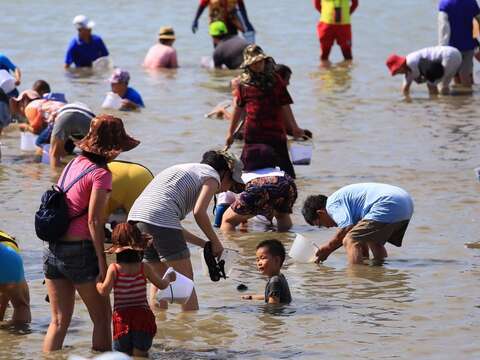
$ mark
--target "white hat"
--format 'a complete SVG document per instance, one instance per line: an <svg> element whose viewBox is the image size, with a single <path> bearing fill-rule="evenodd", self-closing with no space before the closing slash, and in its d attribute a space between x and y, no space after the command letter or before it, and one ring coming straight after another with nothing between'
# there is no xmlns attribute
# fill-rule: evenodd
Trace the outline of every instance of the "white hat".
<svg viewBox="0 0 480 360"><path fill-rule="evenodd" d="M85 15L77 15L73 20L73 24L76 26L77 30L86 28L87 29L92 29L95 25L95 23L94 22L89 20Z"/></svg>

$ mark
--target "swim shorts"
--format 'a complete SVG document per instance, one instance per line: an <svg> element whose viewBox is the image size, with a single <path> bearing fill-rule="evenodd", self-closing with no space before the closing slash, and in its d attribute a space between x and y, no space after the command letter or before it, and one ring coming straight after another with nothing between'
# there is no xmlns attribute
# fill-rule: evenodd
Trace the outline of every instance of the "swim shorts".
<svg viewBox="0 0 480 360"><path fill-rule="evenodd" d="M403 238L408 226L410 220L406 220L393 223L384 223L371 220L361 220L350 230L347 236L350 236L354 242L373 242L384 245L387 241L388 242L398 247L402 245Z"/></svg>

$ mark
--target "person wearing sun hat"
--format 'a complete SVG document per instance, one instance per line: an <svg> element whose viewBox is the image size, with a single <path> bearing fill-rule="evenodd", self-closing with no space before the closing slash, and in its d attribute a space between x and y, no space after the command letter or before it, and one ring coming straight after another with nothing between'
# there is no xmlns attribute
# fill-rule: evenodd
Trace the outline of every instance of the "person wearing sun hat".
<svg viewBox="0 0 480 360"><path fill-rule="evenodd" d="M175 33L173 28L169 26L165 26L160 28L158 35L158 43L152 46L145 57L143 64L144 67L149 69L166 68L178 68L178 63L177 54L175 48L172 46L176 39Z"/></svg>
<svg viewBox="0 0 480 360"><path fill-rule="evenodd" d="M77 15L73 20L73 24L78 32L78 35L71 40L66 53L65 58L64 67L68 68L73 64L77 67L92 67L93 62L99 58L108 56L109 53L101 37L92 33L92 28L94 27L95 23L87 18L85 15Z"/></svg>
<svg viewBox="0 0 480 360"><path fill-rule="evenodd" d="M130 73L126 70L120 68L116 68L113 72L109 80L111 85L111 91L119 96L122 100L122 105L120 110L135 110L139 108L144 106L143 100L140 94L133 88L128 86L130 79Z"/></svg>
<svg viewBox="0 0 480 360"><path fill-rule="evenodd" d="M135 148L140 142L126 134L122 120L111 115L102 114L93 118L87 135L76 144L83 152L66 166L59 179L57 185L70 184L79 179L65 195L69 215L71 219L67 232L59 241L51 242L44 248L43 267L52 313L51 322L44 340L43 349L45 353L61 348L69 326L74 306L75 290L79 293L87 308L93 323L92 349L99 351L111 350L111 334L110 323L111 311L108 299L97 293L96 282L105 280L107 267L104 251L105 234L104 229L105 220L104 213L112 186L112 175L106 165L121 153Z"/></svg>
<svg viewBox="0 0 480 360"><path fill-rule="evenodd" d="M287 142L287 129L291 130L292 135L296 138L305 137L305 132L298 127L290 106L293 102L286 87L286 83L275 70L275 61L265 53L261 47L255 44L245 47L243 54L244 59L240 67L245 69L240 76L234 98L233 113L225 144L230 147L234 140L234 135L239 125L241 117L245 113L244 129L245 149L250 144L267 144L274 148L275 152L279 159L279 167L295 179L295 172L289 156Z"/></svg>
<svg viewBox="0 0 480 360"><path fill-rule="evenodd" d="M405 78L402 88L403 95L409 95L411 82L422 83L426 83L430 94L434 95L438 93L438 85L442 94L448 94L450 83L460 68L462 61L461 53L456 48L449 46L436 46L429 47L410 53L406 57L393 54L388 57L386 63L391 75L404 74Z"/></svg>
<svg viewBox="0 0 480 360"><path fill-rule="evenodd" d="M157 174L134 203L128 215L128 221L136 223L141 231L150 234L153 238L153 244L145 250L144 260L162 276L167 267L164 263L193 280L193 270L187 243L203 247L208 242L186 230L180 222L192 211L196 223L212 246L213 256L220 256L223 250L222 244L212 227L207 211L209 205L215 194L230 190L235 183L243 183L241 176L243 165L234 155L229 152L220 150L213 150L205 152L200 163L191 163L175 165L168 168ZM188 302L182 306L182 310L193 310L198 309L198 298L194 292ZM151 304L156 304L155 295L156 289L152 289L150 296Z"/></svg>
<svg viewBox="0 0 480 360"><path fill-rule="evenodd" d="M243 60L243 51L248 45L247 41L241 37L236 35L230 35L224 22L220 21L215 21L210 24L209 29L209 33L213 40L215 48L213 54L213 59L215 68L220 68L224 65L229 69L235 69L239 68Z"/></svg>

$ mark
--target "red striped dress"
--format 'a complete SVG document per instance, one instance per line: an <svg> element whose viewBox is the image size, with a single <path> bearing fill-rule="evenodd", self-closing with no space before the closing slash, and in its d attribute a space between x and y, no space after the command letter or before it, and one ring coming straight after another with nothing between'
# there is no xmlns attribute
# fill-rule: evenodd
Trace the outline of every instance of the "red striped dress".
<svg viewBox="0 0 480 360"><path fill-rule="evenodd" d="M139 272L135 274L128 274L120 272L118 264L115 264L114 298L114 310L112 318L113 326L113 337L115 341L120 337L126 335L132 331L144 332L153 337L157 331L154 314L149 307L146 295L146 279L144 273L143 262Z"/></svg>

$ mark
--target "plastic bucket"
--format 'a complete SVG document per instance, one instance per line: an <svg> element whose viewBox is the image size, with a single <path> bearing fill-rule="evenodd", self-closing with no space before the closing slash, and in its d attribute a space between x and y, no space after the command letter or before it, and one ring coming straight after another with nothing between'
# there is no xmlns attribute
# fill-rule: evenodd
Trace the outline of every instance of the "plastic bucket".
<svg viewBox="0 0 480 360"><path fill-rule="evenodd" d="M41 162L45 164L50 164L50 159L49 154L50 144L44 144L42 147L42 153Z"/></svg>
<svg viewBox="0 0 480 360"><path fill-rule="evenodd" d="M170 283L168 287L158 292L157 297L158 301L165 300L171 303L185 304L190 298L192 294L194 288L194 284L192 280L182 274L178 273L171 267L167 269L164 278L170 273L175 271L176 275L176 279L174 282Z"/></svg>
<svg viewBox="0 0 480 360"><path fill-rule="evenodd" d="M296 141L290 143L290 152L291 160L294 165L310 165L311 161L313 149L313 144L307 141L303 142Z"/></svg>
<svg viewBox="0 0 480 360"><path fill-rule="evenodd" d="M33 134L33 133L26 131L22 132L21 131L20 142L20 149L23 151L35 151L37 147L36 147L35 143L38 136Z"/></svg>
<svg viewBox="0 0 480 360"><path fill-rule="evenodd" d="M99 71L111 69L112 65L110 58L108 56L104 56L99 58L94 61L93 60L92 67L93 69Z"/></svg>
<svg viewBox="0 0 480 360"><path fill-rule="evenodd" d="M234 267L236 261L239 256L238 252L232 249L230 249L224 248L224 249L221 256L220 255L219 261L224 259L225 263L224 265L225 275L228 277L231 273ZM201 260L202 266L202 271L205 276L209 276L209 271L203 255L203 249L200 249Z"/></svg>
<svg viewBox="0 0 480 360"><path fill-rule="evenodd" d="M112 92L108 92L102 104L102 108L116 109L116 110L120 109L122 105L122 101L121 97L117 94Z"/></svg>
<svg viewBox="0 0 480 360"><path fill-rule="evenodd" d="M214 67L214 63L212 58L208 56L202 56L201 59L200 64L201 62L201 67L208 69L213 69Z"/></svg>
<svg viewBox="0 0 480 360"><path fill-rule="evenodd" d="M15 78L7 71L2 69L1 71L0 69L0 88L7 94L14 90L16 86L15 85Z"/></svg>
<svg viewBox="0 0 480 360"><path fill-rule="evenodd" d="M315 261L315 254L318 248L314 241L303 235L299 234L298 233L293 243L289 252L289 256L296 262L303 263L310 263Z"/></svg>

